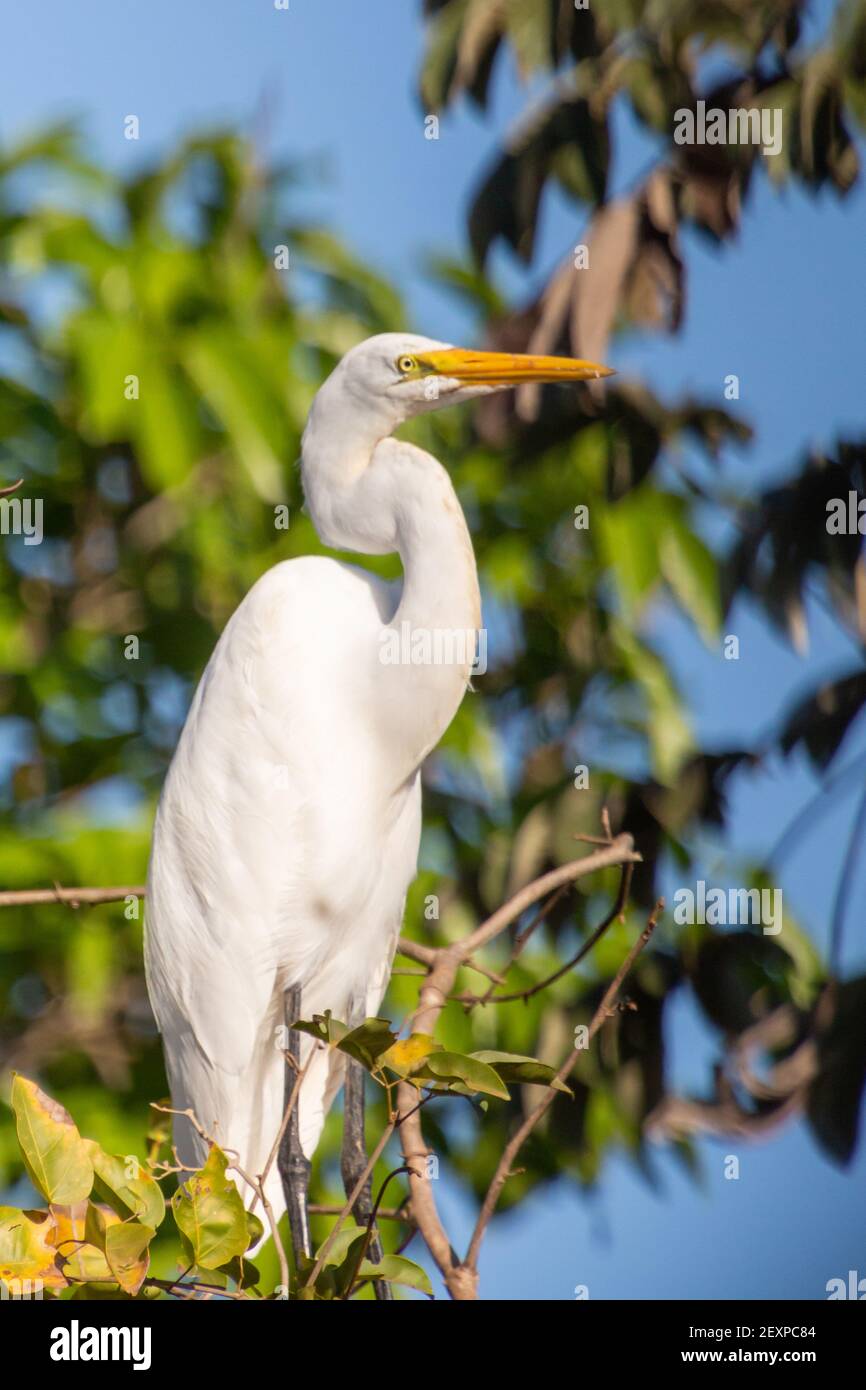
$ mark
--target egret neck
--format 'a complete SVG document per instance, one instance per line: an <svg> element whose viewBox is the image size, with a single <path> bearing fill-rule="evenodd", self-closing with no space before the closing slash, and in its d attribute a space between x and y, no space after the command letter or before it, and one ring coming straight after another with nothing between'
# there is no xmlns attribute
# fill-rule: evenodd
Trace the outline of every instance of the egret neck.
<svg viewBox="0 0 866 1390"><path fill-rule="evenodd" d="M482 614L476 564L467 524L448 474L435 458L414 446L389 436L401 419L389 404L353 403L350 429L339 406L328 400L327 383L315 400L302 443L302 474L308 509L320 539L327 545L364 554L399 553L405 573L401 593L369 654L370 714L394 750L399 749L396 786L413 775L453 719L468 684Z"/></svg>

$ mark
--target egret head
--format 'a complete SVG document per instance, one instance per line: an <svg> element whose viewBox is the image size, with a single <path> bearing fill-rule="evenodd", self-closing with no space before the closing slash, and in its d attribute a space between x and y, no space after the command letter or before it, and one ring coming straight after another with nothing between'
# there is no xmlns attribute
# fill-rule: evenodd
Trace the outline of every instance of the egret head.
<svg viewBox="0 0 866 1390"><path fill-rule="evenodd" d="M392 428L415 415L525 383L567 383L610 376L614 370L595 363L571 358L504 353L481 350L467 350L421 336L391 333L374 336L349 351L338 365L324 389L337 387L352 400L355 407L387 417Z"/></svg>
<svg viewBox="0 0 866 1390"><path fill-rule="evenodd" d="M307 504L320 537L329 545L377 555L398 549L398 514L413 498L423 507L419 469L405 470L406 454L387 453L379 468L372 468L377 446L407 420L422 413L529 382L573 382L612 375L611 369L594 363L566 358L510 354L460 349L432 339L406 334L380 334L359 344L344 356L315 396L302 441L302 477ZM391 471L396 461L400 475Z"/></svg>

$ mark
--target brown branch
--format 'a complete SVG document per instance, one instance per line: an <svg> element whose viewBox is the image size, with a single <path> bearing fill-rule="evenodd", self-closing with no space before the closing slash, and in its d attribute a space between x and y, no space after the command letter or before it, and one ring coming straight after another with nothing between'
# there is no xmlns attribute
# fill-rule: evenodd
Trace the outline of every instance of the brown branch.
<svg viewBox="0 0 866 1390"><path fill-rule="evenodd" d="M404 1172L410 1171L402 1165L386 1175L378 1193L366 1224L364 1241L361 1246L345 1291L342 1296L342 1301L350 1301L355 1282L359 1275L361 1267L367 1255L377 1221L381 1203L387 1187L393 1178Z"/></svg>
<svg viewBox="0 0 866 1390"><path fill-rule="evenodd" d="M461 943L461 959L464 959L501 933L529 907L559 887L607 867L641 862L641 856L634 851L632 836L622 833L608 845L585 857L558 867L525 886Z"/></svg>
<svg viewBox="0 0 866 1390"><path fill-rule="evenodd" d="M398 941L397 953L405 956L428 967L434 965L440 948L429 947L401 936ZM502 975L468 958L463 964L468 968L475 970L496 984L504 983Z"/></svg>
<svg viewBox="0 0 866 1390"><path fill-rule="evenodd" d="M778 1128L804 1108L810 1085L818 1071L818 1050L815 1036L808 1035L786 1056L769 1068L764 1076L755 1075L751 1059L759 1052L770 1052L793 1043L798 1033L798 1014L791 1005L782 1005L744 1031L728 1049L724 1061L715 1068L715 1094L707 1100L670 1094L663 1097L643 1123L645 1132L653 1140L678 1139L696 1133L742 1138L761 1137ZM763 1105L762 1109L750 1109L740 1102L728 1074L728 1070L745 1091ZM816 1007L816 1016L830 992L828 987Z"/></svg>
<svg viewBox="0 0 866 1390"><path fill-rule="evenodd" d="M477 1277L461 1269L439 1216L432 1190L432 1185L423 1166L429 1155L424 1139L416 1087L408 1081L401 1081L397 1091L398 1112L401 1118L401 1144L403 1157L409 1176L410 1203L413 1219L438 1267L450 1294L457 1301L471 1300L477 1296ZM413 1016L409 1031L432 1033L460 964L459 946L442 949L425 985L421 988L418 1008Z"/></svg>
<svg viewBox="0 0 866 1390"><path fill-rule="evenodd" d="M464 1264L477 1277L477 1262L482 1240L496 1207L501 1191L511 1172L513 1162L526 1140L553 1103L557 1092L551 1086L542 1099L526 1118L508 1143L501 1157L478 1217ZM589 1026L587 1041L591 1040L615 1010L614 1005L623 982L653 933L664 903L660 900L649 919L647 925L625 959L604 995ZM561 1065L556 1075L556 1081L565 1082L585 1048L576 1046Z"/></svg>
<svg viewBox="0 0 866 1390"><path fill-rule="evenodd" d="M550 913L563 897L570 885L566 884L561 886L540 906L527 926L515 937L507 963L503 968L503 976L507 977L508 973L520 956L537 929L546 921ZM496 997L494 992L495 986L492 982L483 996L473 997L473 1002L486 1004Z"/></svg>
<svg viewBox="0 0 866 1390"><path fill-rule="evenodd" d="M402 936L400 935L397 946L397 953L428 967L433 965L437 954L436 949Z"/></svg>
<svg viewBox="0 0 866 1390"><path fill-rule="evenodd" d="M524 887L465 939L438 949L427 980L420 990L418 1007L412 1018L408 1031L432 1034L454 984L458 970L468 956L502 932L531 906L560 888L602 868L639 862L640 856L634 852L632 836L624 834L584 858L558 867ZM401 1119L401 1141L404 1160L409 1170L410 1197L412 1214L452 1298L459 1302L477 1298L477 1269L467 1261L461 1263L453 1250L437 1210L431 1184L422 1165L429 1155L424 1139L420 1113L415 1106L416 1091L411 1082L403 1081L398 1087L398 1109Z"/></svg>
<svg viewBox="0 0 866 1390"><path fill-rule="evenodd" d="M451 997L471 1008L478 1004L496 1004L528 1000L557 982L583 961L615 920L622 917L627 900L633 871L633 862L627 862L623 867L618 895L614 906L570 960L544 979L523 990L498 995L489 990L484 996L458 995ZM539 917L543 917L553 902L553 897ZM531 926L533 931L538 922L535 918ZM513 953L509 966L517 956ZM559 889L560 895L565 889Z"/></svg>
<svg viewBox="0 0 866 1390"><path fill-rule="evenodd" d="M386 1220L391 1220L413 1225L412 1218L404 1206L399 1207L379 1208L377 1212L377 1219ZM308 1208L309 1215L339 1215L344 1208L336 1204L309 1203Z"/></svg>
<svg viewBox="0 0 866 1390"><path fill-rule="evenodd" d="M176 1281L147 1276L142 1283L146 1286L156 1288L172 1293L176 1293L187 1301L201 1301L214 1297L245 1301L257 1301L242 1290L233 1291L217 1286L213 1286L201 1283L189 1283L181 1282L182 1276ZM196 1292L203 1296L201 1300L191 1299ZM75 1280L72 1282L89 1282Z"/></svg>
<svg viewBox="0 0 866 1390"><path fill-rule="evenodd" d="M473 954L500 935L530 907L591 873L611 866L629 866L640 861L631 836L622 833L583 858L558 867L526 885L462 941L435 949L400 937L398 951L429 969L419 994L419 1001L409 1031L432 1034L461 967L477 970L499 985L503 978L473 960ZM409 1176L411 1217L420 1231L453 1299L474 1299L477 1294L477 1272L472 1262L459 1263L437 1211L431 1185L419 1164L429 1153L424 1142L417 1091L410 1082L402 1081L397 1088L397 1107L322 1247L304 1286L311 1287L318 1277L337 1232L352 1209L363 1186L395 1130L400 1128L403 1155ZM72 905L116 901L129 896L144 897L145 887L64 889L57 886L52 890L28 890L0 893L0 906L60 902ZM234 1162L232 1166L261 1198L276 1240L275 1224L265 1199L262 1181L251 1178ZM175 1112L166 1107L154 1107L187 1115L203 1137L208 1140L191 1111ZM623 897L621 880L617 906ZM522 935L528 939L529 928Z"/></svg>
<svg viewBox="0 0 866 1390"><path fill-rule="evenodd" d="M8 890L0 892L0 907L9 906L21 906L54 903L64 903L74 908L80 905L91 905L123 900L128 897L145 897L145 889L143 885L124 887L102 888L87 887L79 888L63 888L59 884L49 889Z"/></svg>
<svg viewBox="0 0 866 1390"><path fill-rule="evenodd" d="M150 1107L158 1112L186 1117L204 1141L221 1149L230 1158L227 1167L236 1171L257 1197L261 1199L270 1229L278 1259L282 1283L287 1289L289 1283L288 1264L284 1246L278 1230L278 1224L271 1204L265 1193L263 1178L253 1178L241 1167L236 1150L222 1147L202 1126L191 1108L178 1109L152 1102Z"/></svg>
<svg viewBox="0 0 866 1390"><path fill-rule="evenodd" d="M304 1283L304 1287L313 1287L324 1265L325 1259L342 1224L351 1213L357 1200L368 1178L373 1171L380 1156L394 1132L399 1122L397 1115L392 1115L383 1133L368 1160L367 1164L357 1180L333 1227L320 1248L314 1266Z"/></svg>
<svg viewBox="0 0 866 1390"><path fill-rule="evenodd" d="M675 1095L664 1097L647 1119L644 1128L648 1137L655 1140L681 1139L689 1135L702 1133L733 1138L761 1137L780 1127L802 1108L803 1091L796 1091L779 1104L762 1112L754 1112L744 1109L731 1094L718 1101L701 1101Z"/></svg>

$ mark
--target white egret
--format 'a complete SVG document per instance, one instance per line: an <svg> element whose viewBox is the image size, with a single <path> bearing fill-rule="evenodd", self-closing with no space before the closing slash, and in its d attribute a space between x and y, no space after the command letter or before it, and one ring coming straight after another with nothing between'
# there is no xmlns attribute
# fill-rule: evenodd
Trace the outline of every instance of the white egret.
<svg viewBox="0 0 866 1390"><path fill-rule="evenodd" d="M193 1111L203 1129L236 1154L247 1173L262 1173L284 1113L284 1063L280 1045L286 993L305 1018L326 1011L353 1024L376 1012L387 984L408 886L416 872L421 820L421 766L449 725L466 691L473 654L457 645L455 658L422 664L386 659L386 638L413 633L475 634L481 612L475 557L464 516L446 470L427 452L390 436L416 414L526 382L567 382L610 375L609 368L571 359L468 351L416 336L386 333L365 341L344 357L314 398L302 444L302 477L308 511L325 545L369 555L399 553L405 577L395 587L359 568L318 556L279 563L256 583L227 624L198 686L161 795L147 883L146 959L149 993L161 1033L174 1108ZM277 1215L289 1206L295 1244L308 1245L303 1198L305 1171L343 1077L345 1058L322 1048L312 1059L299 1094L295 1152L269 1173L267 1191ZM192 1124L176 1116L174 1138L182 1162L199 1165L207 1147ZM358 1132L347 1176L357 1171ZM313 1043L305 1036L300 1047L305 1060Z"/></svg>

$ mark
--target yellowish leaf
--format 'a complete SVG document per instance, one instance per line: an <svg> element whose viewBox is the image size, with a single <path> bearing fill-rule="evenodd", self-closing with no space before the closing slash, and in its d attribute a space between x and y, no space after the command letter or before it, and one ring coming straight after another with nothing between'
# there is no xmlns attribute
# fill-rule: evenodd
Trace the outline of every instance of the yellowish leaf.
<svg viewBox="0 0 866 1390"><path fill-rule="evenodd" d="M45 1288L58 1289L66 1287L66 1282L57 1264L57 1253L53 1246L54 1221L48 1212L40 1211L26 1211L3 1205L0 1209L0 1282L12 1297L31 1296Z"/></svg>
<svg viewBox="0 0 866 1390"><path fill-rule="evenodd" d="M378 1066L386 1066L400 1076L406 1077L434 1051L438 1050L442 1047L429 1035L421 1033L413 1033L409 1038L397 1041L378 1058Z"/></svg>
<svg viewBox="0 0 866 1390"><path fill-rule="evenodd" d="M35 1083L20 1075L15 1075L12 1085L12 1107L16 1117L18 1139L27 1172L37 1189L50 1202L69 1205L87 1198L93 1186L93 1169L86 1145L68 1112L57 1102L46 1095Z"/></svg>

